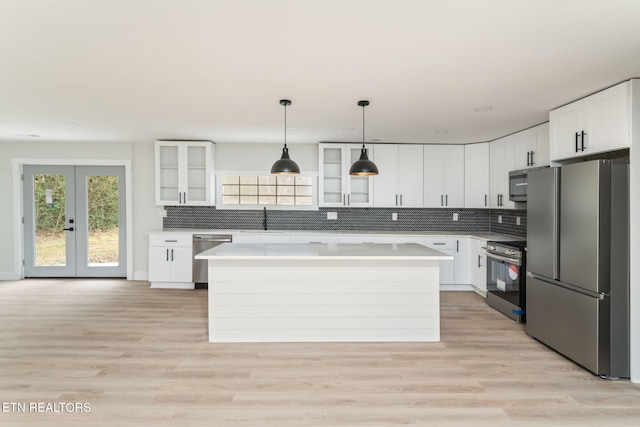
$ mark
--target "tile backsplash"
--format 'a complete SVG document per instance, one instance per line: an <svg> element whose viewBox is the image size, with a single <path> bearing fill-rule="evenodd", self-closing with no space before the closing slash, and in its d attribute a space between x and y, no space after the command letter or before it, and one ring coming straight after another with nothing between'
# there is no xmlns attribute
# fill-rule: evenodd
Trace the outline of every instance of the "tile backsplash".
<svg viewBox="0 0 640 427"><path fill-rule="evenodd" d="M493 232L526 237L526 210L453 209L431 208L321 208L317 210L267 210L267 230L296 230L385 231L390 232L421 231L466 232ZM234 229L263 230L264 210L230 210L199 206L167 206L167 215L163 221L163 227L169 229ZM327 212L337 213L337 219L327 219ZM397 220L392 219L394 213L397 213ZM458 221L452 220L457 213Z"/></svg>

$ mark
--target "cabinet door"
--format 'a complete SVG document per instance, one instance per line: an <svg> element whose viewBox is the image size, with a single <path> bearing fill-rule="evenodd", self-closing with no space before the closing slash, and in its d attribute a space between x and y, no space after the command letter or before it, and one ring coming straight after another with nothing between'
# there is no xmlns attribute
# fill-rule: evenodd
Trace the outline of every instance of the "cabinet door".
<svg viewBox="0 0 640 427"><path fill-rule="evenodd" d="M532 162L531 167L538 167L547 166L551 163L549 159L550 145L549 140L550 136L549 129L549 123L547 122L534 128L535 130L535 147L531 157Z"/></svg>
<svg viewBox="0 0 640 427"><path fill-rule="evenodd" d="M455 268L455 277L454 275L455 284L471 284L471 272L470 253L471 249L470 244L470 238L459 238L455 240L456 245L454 254L455 260L454 266Z"/></svg>
<svg viewBox="0 0 640 427"><path fill-rule="evenodd" d="M193 262L192 249L191 247L177 246L171 248L171 260L172 258L171 267L172 271L171 278L172 282L192 282L192 266Z"/></svg>
<svg viewBox="0 0 640 427"><path fill-rule="evenodd" d="M210 143L194 144L185 145L181 153L183 161L181 168L182 180L184 183L183 192L183 204L188 205L208 205L212 204L213 195L211 194L214 187L211 181L212 174L211 153L212 148Z"/></svg>
<svg viewBox="0 0 640 427"><path fill-rule="evenodd" d="M162 142L157 142L155 146L155 165L156 197L156 205L176 205L180 203L181 195L182 190L180 186L180 172L179 165L180 161L179 152L179 146L175 144L170 144Z"/></svg>
<svg viewBox="0 0 640 427"><path fill-rule="evenodd" d="M449 146L444 149L443 166L443 181L444 207L464 207L464 183L465 175L464 150L464 146Z"/></svg>
<svg viewBox="0 0 640 427"><path fill-rule="evenodd" d="M442 147L427 145L424 148L424 169L423 173L424 191L424 207L444 207L444 176L443 167L444 157Z"/></svg>
<svg viewBox="0 0 640 427"><path fill-rule="evenodd" d="M490 143L480 143L476 144L465 145L465 181L464 185L465 203L465 207L470 208L487 208L489 203L489 166L490 160L489 147Z"/></svg>
<svg viewBox="0 0 640 427"><path fill-rule="evenodd" d="M349 170L352 164L360 158L362 148L362 144L347 144L345 148L347 160L344 165L343 174L347 180L347 196L346 205L354 207L369 207L374 205L374 193L373 176L349 176ZM375 156L371 145L367 143L366 147L369 159L375 162Z"/></svg>
<svg viewBox="0 0 640 427"><path fill-rule="evenodd" d="M343 173L345 160L344 149L344 145L334 144L319 144L319 206L332 207L344 206L344 200L346 196L346 180Z"/></svg>
<svg viewBox="0 0 640 427"><path fill-rule="evenodd" d="M490 144L491 158L490 166L491 170L490 179L490 207L494 208L513 209L515 204L509 201L508 193L509 183L509 171L515 170L515 139L514 134L491 142Z"/></svg>
<svg viewBox="0 0 640 427"><path fill-rule="evenodd" d="M170 254L170 247L166 246L149 246L149 253L148 280L150 282L167 282L172 281Z"/></svg>
<svg viewBox="0 0 640 427"><path fill-rule="evenodd" d="M403 207L423 207L423 197L424 193L423 188L423 172L424 168L423 161L423 145L400 145L398 151L399 168L398 179L399 205ZM376 156L376 163L380 158Z"/></svg>
<svg viewBox="0 0 640 427"><path fill-rule="evenodd" d="M395 144L379 144L374 146L375 161L380 174L374 177L374 199L376 207L395 207L400 205L399 198L399 146Z"/></svg>
<svg viewBox="0 0 640 427"><path fill-rule="evenodd" d="M579 125L578 121L580 100L577 102L564 106L550 112L550 159L553 161L577 156L579 141L576 136Z"/></svg>
<svg viewBox="0 0 640 427"><path fill-rule="evenodd" d="M630 140L629 135L629 121L627 112L629 108L629 86L627 82L621 84L587 97L583 101L582 127L585 131L584 150L583 154L590 154L615 150L629 147Z"/></svg>
<svg viewBox="0 0 640 427"><path fill-rule="evenodd" d="M536 143L536 131L534 127L523 131L519 132L514 135L515 143L515 159L514 170L525 169L531 167L531 153L534 152L534 158L537 150Z"/></svg>

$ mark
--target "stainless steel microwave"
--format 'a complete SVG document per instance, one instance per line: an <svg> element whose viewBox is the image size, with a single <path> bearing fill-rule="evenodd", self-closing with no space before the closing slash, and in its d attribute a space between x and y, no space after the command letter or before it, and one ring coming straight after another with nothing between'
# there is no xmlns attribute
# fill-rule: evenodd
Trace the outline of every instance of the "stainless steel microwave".
<svg viewBox="0 0 640 427"><path fill-rule="evenodd" d="M527 202L527 189L528 185L527 180L527 173L533 169L539 169L544 168L549 166L544 166L544 167L519 170L509 172L509 200L516 202Z"/></svg>

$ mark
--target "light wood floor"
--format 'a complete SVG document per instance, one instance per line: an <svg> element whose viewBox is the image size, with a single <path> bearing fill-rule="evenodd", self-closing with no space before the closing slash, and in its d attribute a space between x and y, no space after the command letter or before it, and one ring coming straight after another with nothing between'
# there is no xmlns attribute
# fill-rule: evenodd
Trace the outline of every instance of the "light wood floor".
<svg viewBox="0 0 640 427"><path fill-rule="evenodd" d="M442 342L434 343L211 344L207 342L206 291L149 289L148 283L107 280L30 280L15 282L0 282L0 398L5 412L0 412L0 426L411 426L640 426L640 388L626 380L608 381L596 377L527 336L522 327L487 306L482 298L471 292L442 292ZM85 402L90 404L90 413L34 413L6 412L11 402Z"/></svg>

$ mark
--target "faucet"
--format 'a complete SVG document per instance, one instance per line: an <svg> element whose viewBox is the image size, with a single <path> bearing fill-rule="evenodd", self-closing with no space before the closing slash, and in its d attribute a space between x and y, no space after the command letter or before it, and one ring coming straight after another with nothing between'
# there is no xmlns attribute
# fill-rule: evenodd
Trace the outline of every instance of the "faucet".
<svg viewBox="0 0 640 427"><path fill-rule="evenodd" d="M267 209L265 205L263 212L263 226L264 230L267 230Z"/></svg>

